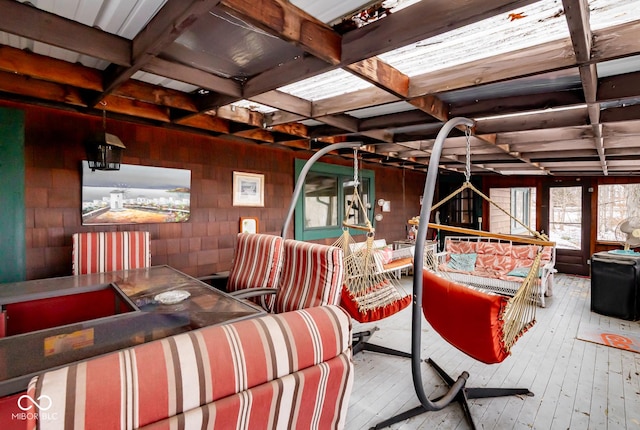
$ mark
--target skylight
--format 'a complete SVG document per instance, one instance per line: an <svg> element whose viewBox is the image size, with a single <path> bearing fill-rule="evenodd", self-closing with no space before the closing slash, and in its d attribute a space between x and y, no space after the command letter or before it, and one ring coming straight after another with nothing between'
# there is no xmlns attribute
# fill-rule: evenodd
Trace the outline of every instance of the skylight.
<svg viewBox="0 0 640 430"><path fill-rule="evenodd" d="M277 109L255 102L243 99L236 102L229 104L233 106L244 108L264 114L273 112L277 111Z"/></svg>
<svg viewBox="0 0 640 430"><path fill-rule="evenodd" d="M617 25L637 20L640 20L640 5L637 0L589 0L590 18L590 26L592 31Z"/></svg>
<svg viewBox="0 0 640 430"><path fill-rule="evenodd" d="M341 69L337 69L332 71L285 86L278 89L279 91L310 101L315 101L349 93L372 87L372 84L349 73Z"/></svg>
<svg viewBox="0 0 640 430"><path fill-rule="evenodd" d="M524 7L459 28L380 55L381 59L410 77L525 48L551 41L569 37L569 32L561 0L543 0Z"/></svg>

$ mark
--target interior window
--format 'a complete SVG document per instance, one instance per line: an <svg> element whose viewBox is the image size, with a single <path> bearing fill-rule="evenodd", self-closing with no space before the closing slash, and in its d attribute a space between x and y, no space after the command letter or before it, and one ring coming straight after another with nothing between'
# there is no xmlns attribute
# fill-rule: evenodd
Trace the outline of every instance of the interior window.
<svg viewBox="0 0 640 430"><path fill-rule="evenodd" d="M490 205L489 216L489 231L495 233L510 234L519 235L523 234L528 235L528 230L521 224L523 224L533 230L536 230L535 222L536 218L536 188L532 187L513 187L509 188L491 188L489 194L489 198L508 213L505 213L493 205ZM520 223L510 218L508 214L514 217L522 223Z"/></svg>
<svg viewBox="0 0 640 430"><path fill-rule="evenodd" d="M616 236L616 227L624 220L631 217L640 217L640 184L612 184L610 185L598 185L597 231L597 240L606 241L618 241L621 239Z"/></svg>

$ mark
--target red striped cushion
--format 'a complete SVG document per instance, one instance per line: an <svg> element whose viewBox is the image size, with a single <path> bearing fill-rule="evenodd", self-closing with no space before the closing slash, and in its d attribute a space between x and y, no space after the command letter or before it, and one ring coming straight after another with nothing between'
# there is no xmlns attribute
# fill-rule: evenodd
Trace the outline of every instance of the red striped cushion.
<svg viewBox="0 0 640 430"><path fill-rule="evenodd" d="M348 353L344 353L328 361L274 381L257 386L245 392L232 395L221 400L147 426L146 430L185 428L190 429L210 428L219 429L340 429L344 428L349 395L353 382L353 366Z"/></svg>
<svg viewBox="0 0 640 430"><path fill-rule="evenodd" d="M143 231L120 232L102 232L76 233L72 235L73 249L73 275L92 273L109 272L109 271L148 267L152 264L149 246L149 232Z"/></svg>
<svg viewBox="0 0 640 430"><path fill-rule="evenodd" d="M283 256L283 237L263 234L239 233L233 263L227 283L227 291L231 292L251 288L277 288ZM274 295L266 297L266 303L269 309L273 307Z"/></svg>
<svg viewBox="0 0 640 430"><path fill-rule="evenodd" d="M250 414L263 414L266 409L272 417L289 416L293 408L297 408L300 422L306 422L311 409L317 408L314 419L324 422L334 421L344 423L344 416L353 377L350 356L351 334L350 318L340 307L324 306L201 329L123 350L46 373L32 379L30 395L36 399L44 395L51 397L52 406L47 412L67 421L68 428L139 428L190 411L182 417L196 420L203 411L216 411L218 406L200 408L219 399L250 398L253 394L248 390L256 388L258 399L274 398L273 387L278 387L286 392L276 403L260 400ZM216 413L226 416L215 418L238 422L243 418L236 415L244 408L235 411L224 403ZM40 420L41 429L61 424ZM339 356L342 364L325 364ZM295 373L305 368L305 374Z"/></svg>
<svg viewBox="0 0 640 430"><path fill-rule="evenodd" d="M318 306L331 304L338 305L340 300L340 292L343 284L344 274L343 250L336 247L287 239L284 243L284 260L274 311L278 313Z"/></svg>

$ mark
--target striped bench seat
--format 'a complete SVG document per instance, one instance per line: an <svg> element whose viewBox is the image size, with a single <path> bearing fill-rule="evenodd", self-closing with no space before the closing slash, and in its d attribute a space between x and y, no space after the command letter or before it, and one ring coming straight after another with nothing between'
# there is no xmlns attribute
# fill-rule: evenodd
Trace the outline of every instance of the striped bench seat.
<svg viewBox="0 0 640 430"><path fill-rule="evenodd" d="M178 428L261 429L265 428L300 429L344 429L348 402L353 382L353 366L351 358L351 328L349 316L338 306L321 306L200 329L144 344L47 372L32 379L27 390L31 399L50 399L50 407L38 422L30 422L30 428L100 429L165 429ZM30 414L35 421L39 414Z"/></svg>

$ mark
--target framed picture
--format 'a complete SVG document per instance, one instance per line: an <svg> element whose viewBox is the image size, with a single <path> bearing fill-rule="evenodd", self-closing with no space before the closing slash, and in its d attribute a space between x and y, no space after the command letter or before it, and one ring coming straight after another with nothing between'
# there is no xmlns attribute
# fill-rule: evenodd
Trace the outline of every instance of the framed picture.
<svg viewBox="0 0 640 430"><path fill-rule="evenodd" d="M249 206L264 207L264 175L262 174L247 173L241 172L233 172L233 206Z"/></svg>
<svg viewBox="0 0 640 430"><path fill-rule="evenodd" d="M258 233L258 218L256 217L241 217L240 220L240 232L243 233Z"/></svg>
<svg viewBox="0 0 640 430"><path fill-rule="evenodd" d="M92 171L85 159L82 163L82 225L93 225L181 222L187 222L190 216L190 202L191 170L122 164L119 171Z"/></svg>

